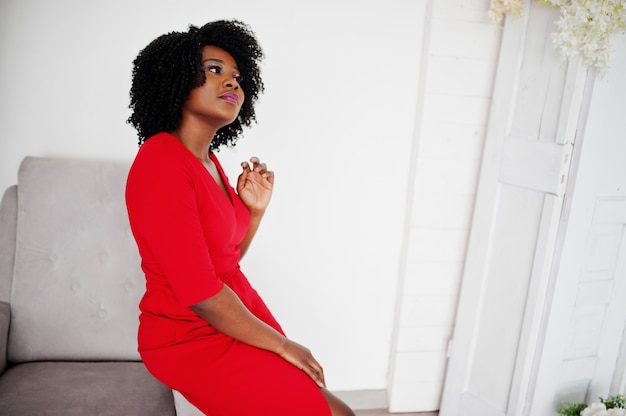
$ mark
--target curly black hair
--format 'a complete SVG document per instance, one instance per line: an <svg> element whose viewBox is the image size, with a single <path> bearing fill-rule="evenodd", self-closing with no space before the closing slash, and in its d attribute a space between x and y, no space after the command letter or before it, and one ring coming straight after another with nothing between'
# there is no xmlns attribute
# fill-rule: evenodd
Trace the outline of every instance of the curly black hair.
<svg viewBox="0 0 626 416"><path fill-rule="evenodd" d="M152 136L163 131L170 132L178 128L182 118L182 106L188 98L191 90L204 84L206 77L201 67L202 49L208 45L216 46L226 51L234 58L242 77L240 85L246 97L236 120L218 130L211 143L211 151L217 150L221 145L233 146L243 133L243 126L249 127L256 120L255 105L259 95L264 89L259 67L263 57L263 52L254 34L248 25L236 20L219 20L207 24L199 28L191 25L187 32L172 32L159 36L141 51L133 62L132 83L130 91L130 107L133 111L127 121L134 126L138 133L140 145Z"/></svg>

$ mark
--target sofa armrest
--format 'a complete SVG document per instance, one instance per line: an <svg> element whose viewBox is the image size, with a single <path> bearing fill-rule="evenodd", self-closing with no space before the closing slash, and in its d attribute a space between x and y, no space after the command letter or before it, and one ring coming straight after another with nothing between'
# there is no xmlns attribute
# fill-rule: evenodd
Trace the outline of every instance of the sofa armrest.
<svg viewBox="0 0 626 416"><path fill-rule="evenodd" d="M6 302L0 301L0 375L5 371L7 364L7 355L8 335L10 320L10 304Z"/></svg>
<svg viewBox="0 0 626 416"><path fill-rule="evenodd" d="M16 243L17 221L17 187L15 185L8 188L4 193L0 202L0 301L11 302L12 280L13 278Z"/></svg>

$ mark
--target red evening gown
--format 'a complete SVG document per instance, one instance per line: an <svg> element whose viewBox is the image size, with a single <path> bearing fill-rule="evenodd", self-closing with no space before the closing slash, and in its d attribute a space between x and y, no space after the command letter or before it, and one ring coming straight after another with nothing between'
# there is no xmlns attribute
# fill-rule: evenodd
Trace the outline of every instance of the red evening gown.
<svg viewBox="0 0 626 416"><path fill-rule="evenodd" d="M239 267L239 244L245 236L250 220L248 211L228 181L215 155L211 155L227 188L227 197L200 161L173 136L167 133L159 133L146 141L140 148L128 176L126 191L126 201L131 228L141 256L141 265L146 277L146 291L140 303L140 322L138 336L138 349L147 369L159 380L171 388L179 391L192 403L206 414L213 416L330 416L330 410L318 386L303 372L273 353L253 347L222 334L193 312L189 307L219 292L227 284L253 314L282 333L281 328Z"/></svg>

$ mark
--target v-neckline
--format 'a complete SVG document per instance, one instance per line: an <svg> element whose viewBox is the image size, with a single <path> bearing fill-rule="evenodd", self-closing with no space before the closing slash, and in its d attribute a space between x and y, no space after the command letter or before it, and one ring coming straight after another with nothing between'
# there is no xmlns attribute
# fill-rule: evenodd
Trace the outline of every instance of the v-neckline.
<svg viewBox="0 0 626 416"><path fill-rule="evenodd" d="M231 193L230 187L225 174L221 166L214 153L210 152L208 153L209 157L215 166L218 174L224 186L224 190L218 183L202 160L194 155L177 137L170 133L169 134L189 155L191 157L199 163L203 170L207 173L210 178L212 183L216 186L219 191L233 207L235 206L233 196Z"/></svg>

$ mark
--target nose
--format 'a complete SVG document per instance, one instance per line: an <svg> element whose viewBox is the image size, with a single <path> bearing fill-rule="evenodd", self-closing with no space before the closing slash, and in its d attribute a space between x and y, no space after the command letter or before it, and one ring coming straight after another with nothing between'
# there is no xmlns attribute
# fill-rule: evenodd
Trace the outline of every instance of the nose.
<svg viewBox="0 0 626 416"><path fill-rule="evenodd" d="M225 82L226 87L230 88L234 88L235 90L239 89L239 84L235 78L233 77L228 77Z"/></svg>

